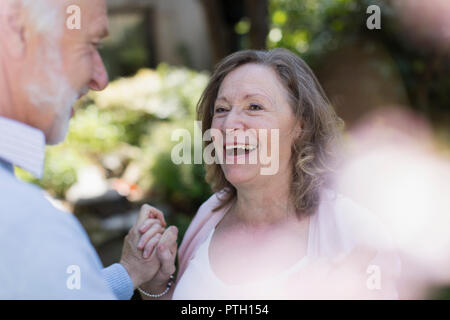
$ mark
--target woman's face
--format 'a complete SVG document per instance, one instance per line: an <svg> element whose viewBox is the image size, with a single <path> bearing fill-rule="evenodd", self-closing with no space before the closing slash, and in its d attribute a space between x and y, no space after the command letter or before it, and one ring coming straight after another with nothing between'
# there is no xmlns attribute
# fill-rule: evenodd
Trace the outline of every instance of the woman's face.
<svg viewBox="0 0 450 320"><path fill-rule="evenodd" d="M264 185L273 180L273 178L290 172L285 171L290 169L291 147L294 139L299 133L300 126L288 102L288 94L274 70L266 66L250 63L239 67L228 74L222 82L215 102L213 119L211 128L221 131L223 138L223 146L224 162L221 166L227 180L235 187L244 186L257 186ZM216 148L221 147L215 141ZM270 167L276 170L266 170Z"/></svg>

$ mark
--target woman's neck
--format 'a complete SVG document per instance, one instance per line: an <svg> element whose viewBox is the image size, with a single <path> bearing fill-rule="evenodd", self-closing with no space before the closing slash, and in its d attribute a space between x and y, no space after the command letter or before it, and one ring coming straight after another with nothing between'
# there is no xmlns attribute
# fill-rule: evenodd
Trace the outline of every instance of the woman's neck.
<svg viewBox="0 0 450 320"><path fill-rule="evenodd" d="M232 208L232 215L241 222L249 226L257 226L272 225L286 220L290 218L297 218L295 207L290 196L290 184L291 182L288 178L280 179L282 177L275 177L270 182L258 188L254 186L242 187L237 187L237 198L235 203Z"/></svg>

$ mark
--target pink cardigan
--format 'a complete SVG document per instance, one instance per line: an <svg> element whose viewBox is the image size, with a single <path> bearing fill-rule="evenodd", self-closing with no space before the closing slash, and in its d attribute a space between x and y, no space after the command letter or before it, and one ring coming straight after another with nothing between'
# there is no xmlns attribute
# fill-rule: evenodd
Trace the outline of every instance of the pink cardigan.
<svg viewBox="0 0 450 320"><path fill-rule="evenodd" d="M357 246L363 246L376 249L379 253L374 260L375 264L382 265L394 275L398 275L400 271L400 261L396 256L382 254L381 252L393 252L392 243L381 222L366 209L358 205L349 199L328 189L324 189L318 211L310 218L307 255L311 257L320 257L333 258L348 253ZM223 208L215 212L211 211L220 203L216 193L202 204L186 232L178 251L179 267L177 282L182 276L198 248L206 239L216 225L224 217L228 207ZM395 293L390 298L395 297Z"/></svg>
<svg viewBox="0 0 450 320"><path fill-rule="evenodd" d="M177 276L177 281L180 279L187 267L188 263L191 259L196 251L199 245L204 242L212 230L225 214L228 208L223 208L213 213L213 209L219 205L220 201L218 198L218 193L215 193L206 201L202 204L187 230L178 251L178 256L179 268Z"/></svg>

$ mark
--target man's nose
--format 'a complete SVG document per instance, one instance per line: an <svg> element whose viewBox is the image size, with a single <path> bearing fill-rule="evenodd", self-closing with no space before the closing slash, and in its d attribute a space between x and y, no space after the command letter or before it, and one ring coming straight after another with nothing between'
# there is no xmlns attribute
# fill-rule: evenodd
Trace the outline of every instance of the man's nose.
<svg viewBox="0 0 450 320"><path fill-rule="evenodd" d="M94 56L93 73L91 80L89 84L90 89L97 91L100 91L106 88L109 82L108 75L102 59L97 50Z"/></svg>

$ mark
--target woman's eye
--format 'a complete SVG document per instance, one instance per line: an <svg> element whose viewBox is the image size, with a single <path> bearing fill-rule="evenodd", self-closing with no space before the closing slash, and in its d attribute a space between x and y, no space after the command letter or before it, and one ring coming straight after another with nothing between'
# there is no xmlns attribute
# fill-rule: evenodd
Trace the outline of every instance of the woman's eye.
<svg viewBox="0 0 450 320"><path fill-rule="evenodd" d="M262 110L262 107L260 105L256 104L251 104L249 108L249 109L254 111L261 110Z"/></svg>
<svg viewBox="0 0 450 320"><path fill-rule="evenodd" d="M216 113L221 113L226 111L227 110L223 107L219 107L221 106L215 108L215 110Z"/></svg>

